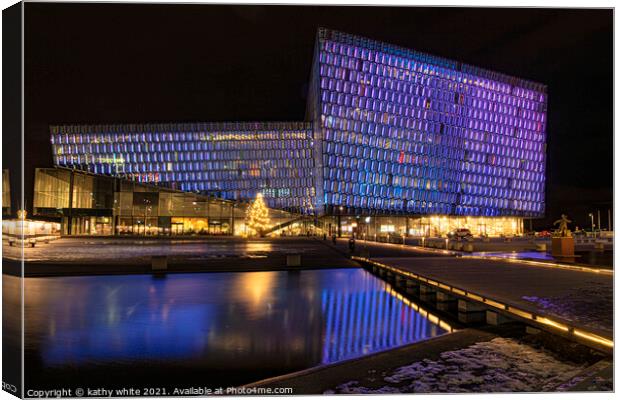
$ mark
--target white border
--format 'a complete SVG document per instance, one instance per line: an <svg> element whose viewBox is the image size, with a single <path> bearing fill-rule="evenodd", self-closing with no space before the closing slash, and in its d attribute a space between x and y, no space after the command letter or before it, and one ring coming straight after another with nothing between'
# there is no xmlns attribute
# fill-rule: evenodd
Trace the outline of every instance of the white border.
<svg viewBox="0 0 620 400"><path fill-rule="evenodd" d="M459 7L529 7L584 8L614 8L616 4L612 1L592 0L587 2L572 0L559 1L555 0L524 1L486 0L479 0L474 2L437 0L433 1L389 0L384 2L378 1L360 1L344 0L334 1L326 0L306 1L292 0L284 1L280 0L262 1L249 0L238 2L185 0L181 1L167 0L153 0L149 1L129 1L133 3L164 3L187 4L251 4L312 5L357 5L380 6L428 6ZM563 399L580 399L586 396L590 399L612 398L613 394L599 393L551 393L547 394L509 394L511 399L529 399L540 396L554 396ZM616 132L615 118L618 114L619 107L615 100L618 84L614 78L614 133ZM463 396L470 398L483 396L489 399L493 399L506 396L501 394L468 394ZM618 167L614 156L614 188L620 187L620 176L618 172ZM614 28L614 77L615 79L617 66L615 59L618 35ZM17 1L5 0L0 0L0 4L3 9L13 5ZM447 395L436 394L434 395L416 395L416 399L429 399ZM102 1L84 0L82 1L65 1L63 2L96 3L115 3L111 1ZM24 138L23 132L24 126L24 99L22 95L22 146ZM5 392L0 390L0 400L16 398ZM614 155L617 154L620 146L614 136ZM620 216L614 214L614 226L620 226ZM620 374L615 367L614 372L614 382L620 382L618 378ZM390 399L396 395L380 395L372 397ZM22 68L23 66L23 32L24 26L22 13ZM615 306L614 321L618 320L620 312ZM614 258L615 265L619 265L620 256L615 253ZM338 399L352 398L353 396L338 395ZM24 77L22 73L22 94L24 93ZM286 398L298 398L301 396L280 396ZM22 305L22 330L24 328L23 311ZM23 306L23 280L22 278L22 304ZM253 396L267 399L270 397ZM23 164L22 166L22 182L23 180ZM614 200L617 198L614 190ZM24 199L22 190L22 203ZM614 207L618 202L614 201Z"/></svg>

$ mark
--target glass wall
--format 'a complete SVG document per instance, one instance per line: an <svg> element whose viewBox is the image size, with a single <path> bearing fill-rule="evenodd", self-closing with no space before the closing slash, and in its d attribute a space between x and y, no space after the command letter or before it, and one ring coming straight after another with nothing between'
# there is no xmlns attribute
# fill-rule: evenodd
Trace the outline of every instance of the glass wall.
<svg viewBox="0 0 620 400"><path fill-rule="evenodd" d="M122 179L90 174L61 168L36 169L35 178L34 215L60 219L62 223L62 233L69 235L140 235L144 236L163 235L246 235L245 221L248 202L234 202L192 193L188 193ZM283 210L269 209L270 225L277 226L300 216Z"/></svg>
<svg viewBox="0 0 620 400"><path fill-rule="evenodd" d="M269 207L308 213L314 213L315 187L315 178L313 174L312 137L311 124L302 122L286 123L269 123L138 124L118 125L80 125L51 127L54 161L56 165L75 168L94 173L117 176L140 182L162 184L188 192L198 192L229 200L253 200L258 192L262 193Z"/></svg>
<svg viewBox="0 0 620 400"><path fill-rule="evenodd" d="M524 231L523 226L523 217L488 217L466 216L450 216L440 215L411 217L407 216L375 216L371 217L365 216L338 215L321 218L321 227L330 235L337 234L347 237L354 236L361 239L384 241L388 239L408 237L444 237L458 229L469 229L472 234L477 237L487 236L492 237L522 235Z"/></svg>
<svg viewBox="0 0 620 400"><path fill-rule="evenodd" d="M328 30L319 30L313 72L308 119L315 121L315 136L323 141L322 177L324 202L327 207L343 206L350 210L384 210L391 213L495 216L542 216L544 212L545 157L546 143L546 86L363 38Z"/></svg>
<svg viewBox="0 0 620 400"><path fill-rule="evenodd" d="M35 174L34 200L33 201L35 215L44 213L46 209L63 209L69 207L70 187L71 174L68 171L59 169L36 169Z"/></svg>

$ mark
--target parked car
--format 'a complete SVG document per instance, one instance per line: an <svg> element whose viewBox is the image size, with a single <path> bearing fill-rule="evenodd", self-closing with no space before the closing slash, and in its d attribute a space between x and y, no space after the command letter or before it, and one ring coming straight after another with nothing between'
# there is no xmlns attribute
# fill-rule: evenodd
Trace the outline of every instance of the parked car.
<svg viewBox="0 0 620 400"><path fill-rule="evenodd" d="M473 238L473 236L470 230L465 228L460 228L447 234L448 238L453 239Z"/></svg>
<svg viewBox="0 0 620 400"><path fill-rule="evenodd" d="M550 237L552 236L551 232L547 230L544 230L537 233L537 237L546 238Z"/></svg>

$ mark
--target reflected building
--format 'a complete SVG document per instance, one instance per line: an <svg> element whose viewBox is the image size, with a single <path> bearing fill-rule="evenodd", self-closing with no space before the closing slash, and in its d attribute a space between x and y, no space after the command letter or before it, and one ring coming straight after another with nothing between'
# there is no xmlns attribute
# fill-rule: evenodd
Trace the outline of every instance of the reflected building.
<svg viewBox="0 0 620 400"><path fill-rule="evenodd" d="M250 201L260 191L271 208L319 216L324 226L346 233L385 235L427 235L442 234L458 228L469 228L475 234L497 235L523 233L523 219L544 216L547 93L545 85L384 43L331 30L319 28L312 67L305 122L154 124L90 125L60 125L50 127L55 164L92 173L119 177L233 201ZM359 220L351 217L370 216L377 217L370 226Z"/></svg>
<svg viewBox="0 0 620 400"><path fill-rule="evenodd" d="M325 335L322 359L322 364L328 364L369 354L375 352L397 347L407 343L414 343L452 331L452 327L435 317L434 323L429 322L428 313L422 316L419 306L409 302L405 303L395 295L394 291L386 284L384 290L370 290L359 292L325 291L322 295L322 305L325 318Z"/></svg>
<svg viewBox="0 0 620 400"><path fill-rule="evenodd" d="M451 326L396 293L389 285L362 269L337 269L294 272L279 271L209 274L172 274L163 279L149 275L91 276L28 279L25 286L25 311L29 317L25 322L25 364L29 372L26 383L32 387L56 386L80 380L92 385L106 383L111 387L126 387L131 384L157 382L165 386L178 386L179 382L204 385L237 385L357 357L420 341L452 331ZM9 277L4 289L19 290L16 277ZM20 322L9 320L12 329ZM67 295L75 301L67 303Z"/></svg>

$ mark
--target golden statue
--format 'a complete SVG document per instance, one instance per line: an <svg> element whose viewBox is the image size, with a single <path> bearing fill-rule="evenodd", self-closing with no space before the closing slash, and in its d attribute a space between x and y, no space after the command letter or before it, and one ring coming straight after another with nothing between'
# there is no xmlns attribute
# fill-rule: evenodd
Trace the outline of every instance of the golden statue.
<svg viewBox="0 0 620 400"><path fill-rule="evenodd" d="M573 222L567 218L567 215L563 214L562 213L561 218L562 219L557 220L552 224L555 225L559 225L558 228L555 233L560 237L572 237L571 232L569 228L568 227L568 223L569 223Z"/></svg>
<svg viewBox="0 0 620 400"><path fill-rule="evenodd" d="M25 220L27 216L27 211L22 209L17 211L17 218L20 220Z"/></svg>

